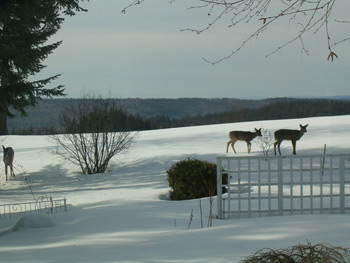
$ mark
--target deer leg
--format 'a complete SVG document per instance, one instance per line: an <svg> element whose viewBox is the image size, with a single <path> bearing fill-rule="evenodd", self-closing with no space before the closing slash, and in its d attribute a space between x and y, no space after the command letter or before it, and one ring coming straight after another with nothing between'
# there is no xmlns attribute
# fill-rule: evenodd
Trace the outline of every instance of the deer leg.
<svg viewBox="0 0 350 263"><path fill-rule="evenodd" d="M276 148L277 142L278 141L274 142L274 155L276 155Z"/></svg>
<svg viewBox="0 0 350 263"><path fill-rule="evenodd" d="M293 151L293 155L296 155L296 141L292 141Z"/></svg>
<svg viewBox="0 0 350 263"><path fill-rule="evenodd" d="M13 170L13 165L12 164L10 165L11 175L13 177L15 177L15 174Z"/></svg>
<svg viewBox="0 0 350 263"><path fill-rule="evenodd" d="M8 181L8 175L7 177L8 173L7 166L5 163L5 171L6 177L6 181Z"/></svg>
<svg viewBox="0 0 350 263"><path fill-rule="evenodd" d="M279 155L282 155L280 150L280 146L281 142L280 142L277 144Z"/></svg>
<svg viewBox="0 0 350 263"><path fill-rule="evenodd" d="M230 144L231 144L231 141L228 141L227 144L226 153L228 153L228 149Z"/></svg>
<svg viewBox="0 0 350 263"><path fill-rule="evenodd" d="M236 152L234 148L234 145L236 141L232 142L232 148L234 152L235 154Z"/></svg>
<svg viewBox="0 0 350 263"><path fill-rule="evenodd" d="M249 154L251 150L251 144L248 140L247 142L247 146L248 152Z"/></svg>

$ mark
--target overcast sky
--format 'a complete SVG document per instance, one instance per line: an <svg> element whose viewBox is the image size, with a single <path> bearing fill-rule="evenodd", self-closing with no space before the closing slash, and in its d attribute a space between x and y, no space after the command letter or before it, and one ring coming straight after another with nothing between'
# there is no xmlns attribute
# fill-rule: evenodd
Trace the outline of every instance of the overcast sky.
<svg viewBox="0 0 350 263"><path fill-rule="evenodd" d="M252 39L237 55L216 65L207 64L202 58L217 60L227 55L255 30L253 25L242 23L238 28L230 28L222 21L212 29L200 35L190 32L181 32L185 28L204 28L210 20L205 10L186 10L190 1L179 0L171 5L168 1L148 0L139 6L129 9L125 15L120 12L131 0L93 0L82 5L90 11L66 19L60 31L53 37L52 41L63 40L63 44L44 62L48 66L38 77L49 76L60 73L63 75L53 84L65 85L67 97L81 97L83 93L91 91L106 97L110 91L112 97L125 98L172 98L187 97L220 98L224 97L237 98L256 98L302 96L323 96L350 95L349 83L350 77L350 40L334 48L339 58L333 63L327 61L328 52L323 31L314 37L305 37L305 44L311 54L304 54L298 41L266 59L265 56L294 36L296 24L276 24L257 39ZM338 12L342 20L350 19L350 1L337 1ZM336 37L350 37L339 33L349 32L349 24L344 24L332 29Z"/></svg>

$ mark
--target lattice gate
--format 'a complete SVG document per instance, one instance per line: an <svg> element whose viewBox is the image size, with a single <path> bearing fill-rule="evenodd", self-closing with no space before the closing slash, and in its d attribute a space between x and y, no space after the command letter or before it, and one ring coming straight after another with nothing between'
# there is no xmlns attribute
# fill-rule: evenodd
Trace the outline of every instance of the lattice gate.
<svg viewBox="0 0 350 263"><path fill-rule="evenodd" d="M217 215L219 219L230 218L257 217L279 215L308 214L319 213L345 213L350 210L350 154L342 155L306 155L284 156L269 156L217 157Z"/></svg>

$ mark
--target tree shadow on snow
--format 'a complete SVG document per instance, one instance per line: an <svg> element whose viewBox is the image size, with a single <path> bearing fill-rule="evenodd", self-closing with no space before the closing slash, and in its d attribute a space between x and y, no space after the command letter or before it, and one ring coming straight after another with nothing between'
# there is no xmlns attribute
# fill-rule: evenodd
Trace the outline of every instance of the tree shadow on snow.
<svg viewBox="0 0 350 263"><path fill-rule="evenodd" d="M166 170L179 161L189 158L193 158L215 162L217 156L209 154L203 155L194 154L190 155L184 154L185 155L163 156L159 156L122 163L110 165L110 169L106 173L94 174L82 174L77 166L72 170L73 165L57 164L50 164L43 167L38 171L27 173L23 171L17 174L15 181L18 184L12 189L7 189L4 195L18 195L19 190L31 195L29 189L37 196L50 195L54 197L61 197L68 193L80 191L96 191L116 189L135 189L144 188L159 189L168 188L168 184ZM161 199L167 199L165 194Z"/></svg>

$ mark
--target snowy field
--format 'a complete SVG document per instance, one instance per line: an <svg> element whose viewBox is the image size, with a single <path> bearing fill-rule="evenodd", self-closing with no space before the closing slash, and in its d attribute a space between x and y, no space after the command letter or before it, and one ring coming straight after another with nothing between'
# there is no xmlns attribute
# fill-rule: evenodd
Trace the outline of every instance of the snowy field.
<svg viewBox="0 0 350 263"><path fill-rule="evenodd" d="M28 217L35 222L29 222L24 219L18 223L14 232L7 231L21 218L0 219L0 262L147 262L151 263L164 262L174 263L181 262L199 263L206 262L236 262L262 248L284 248L301 243L328 243L334 246L350 247L350 215L308 215L226 220L213 220L213 227L207 228L209 202L207 197L202 199L204 228L201 223L199 200L179 201L167 201L169 189L166 174L166 170L177 161L190 157L215 162L217 155L225 155L226 145L229 130L252 130L262 127L271 131L281 128L299 129L299 124L309 124L308 131L297 144L297 154L322 154L325 143L328 154L343 153L350 153L350 116L329 117L238 123L139 132L137 143L129 152L114 159L108 172L104 174L86 175L81 174L79 168L69 163L64 163L50 152L55 148L46 136L10 136L0 138L0 143L15 148L15 168L16 178L6 183L3 164L1 164L0 189L0 204L28 202L41 196L49 196L67 199L69 211L45 216ZM246 144L238 141L235 146L238 156L246 155ZM292 151L290 142L282 142L281 149L283 154L290 155ZM256 141L252 141L252 154L257 155L261 154ZM190 215L193 209L193 219L189 229ZM232 148L227 155L233 156ZM214 201L214 213L216 213L216 206Z"/></svg>

